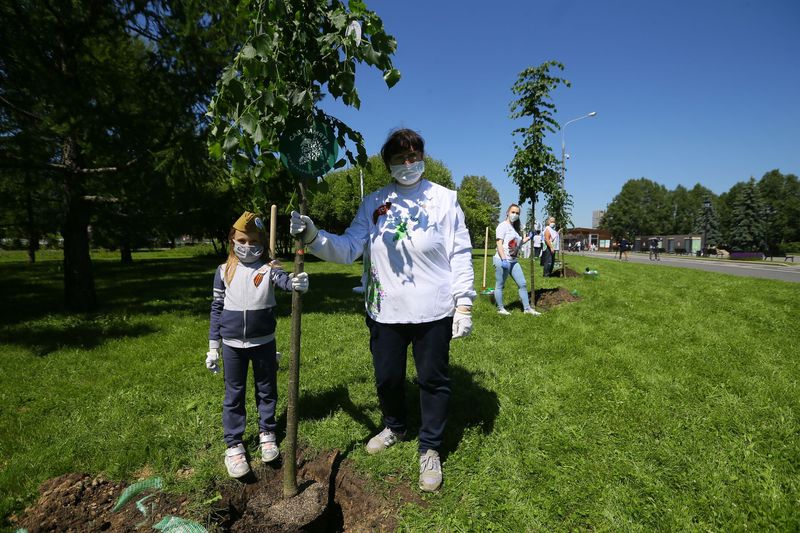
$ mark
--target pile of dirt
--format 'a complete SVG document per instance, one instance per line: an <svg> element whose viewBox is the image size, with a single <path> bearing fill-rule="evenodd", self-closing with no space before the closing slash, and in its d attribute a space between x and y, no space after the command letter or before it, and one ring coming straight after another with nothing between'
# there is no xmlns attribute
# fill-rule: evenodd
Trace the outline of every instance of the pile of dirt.
<svg viewBox="0 0 800 533"><path fill-rule="evenodd" d="M225 483L220 489L223 498L220 507L213 511L211 519L225 531L236 533L247 533L263 531L291 532L298 531L324 532L329 531L394 531L397 527L397 509L404 503L426 504L406 481L391 485L386 494L381 494L372 483L355 472L348 460L342 458L338 451L311 456L301 449L298 453L298 495L288 500L283 499L283 472L281 466L256 465L252 478ZM321 503L323 514L314 513Z"/></svg>
<svg viewBox="0 0 800 533"><path fill-rule="evenodd" d="M50 531L96 532L103 531L131 531L138 527L149 529L168 515L182 515L187 502L186 498L178 497L158 491L143 492L141 497L153 494L141 505L145 509L146 515L136 507L136 503L132 501L117 512L111 512L126 486L121 483L115 482L81 473L69 473L43 482L39 489L41 494L37 502L25 510L21 516L12 516L11 521L14 527L27 529L30 533Z"/></svg>
<svg viewBox="0 0 800 533"><path fill-rule="evenodd" d="M412 503L424 506L425 502L407 480L400 480L384 491L378 490L374 483L357 474L348 460L342 458L338 451L312 456L302 449L298 453L298 495L289 499L283 499L283 471L281 465L271 466L252 460L253 473L242 480L226 480L219 488L222 499L206 518L194 519L210 529L236 533L264 532L391 531L397 529L397 512L401 505ZM49 531L69 531L84 532L149 530L167 515L187 517L187 496L177 496L154 490L143 492L116 512L111 511L128 485L80 473L70 473L41 483L39 500L21 514L10 518L13 528L25 528L31 533ZM136 505L144 496L150 496L140 505L146 509L146 516Z"/></svg>
<svg viewBox="0 0 800 533"><path fill-rule="evenodd" d="M546 289L538 289L535 291L534 306L538 311L548 311L560 305L580 300L580 297L563 288L550 288Z"/></svg>
<svg viewBox="0 0 800 533"><path fill-rule="evenodd" d="M564 271L564 275L563 277L572 278L580 277L582 275L567 266ZM551 277L562 277L562 271L561 269L556 269L551 272Z"/></svg>

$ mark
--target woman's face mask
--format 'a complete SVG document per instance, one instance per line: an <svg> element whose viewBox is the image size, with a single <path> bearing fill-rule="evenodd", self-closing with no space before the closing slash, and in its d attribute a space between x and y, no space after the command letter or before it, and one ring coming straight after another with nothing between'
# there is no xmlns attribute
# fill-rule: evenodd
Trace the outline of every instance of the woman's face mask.
<svg viewBox="0 0 800 533"><path fill-rule="evenodd" d="M233 244L234 248L234 252L238 259L244 263L250 263L255 261L260 258L264 251L264 246L260 244L255 244L251 245L239 243L234 241Z"/></svg>
<svg viewBox="0 0 800 533"><path fill-rule="evenodd" d="M519 214L517 213L510 213L508 216L509 221L513 223L519 220Z"/></svg>
<svg viewBox="0 0 800 533"><path fill-rule="evenodd" d="M392 176L398 183L398 184L406 186L413 185L419 181L425 169L424 160L420 160L412 163L406 164L390 165L390 172Z"/></svg>

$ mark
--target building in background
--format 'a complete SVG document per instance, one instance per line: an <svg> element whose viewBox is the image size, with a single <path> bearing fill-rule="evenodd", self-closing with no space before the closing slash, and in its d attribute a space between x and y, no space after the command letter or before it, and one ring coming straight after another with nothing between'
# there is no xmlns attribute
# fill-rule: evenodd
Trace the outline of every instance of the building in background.
<svg viewBox="0 0 800 533"><path fill-rule="evenodd" d="M598 228L603 217L606 211L604 210L594 210L592 213L592 228L594 229Z"/></svg>

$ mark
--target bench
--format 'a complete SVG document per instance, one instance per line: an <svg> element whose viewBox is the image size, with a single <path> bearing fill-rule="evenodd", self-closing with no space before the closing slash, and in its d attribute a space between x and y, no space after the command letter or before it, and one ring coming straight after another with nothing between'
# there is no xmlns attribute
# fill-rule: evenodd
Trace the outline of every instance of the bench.
<svg viewBox="0 0 800 533"><path fill-rule="evenodd" d="M785 255L784 257L783 255L784 262L788 262L789 261L794 262L795 255ZM772 262L775 256L768 256L769 260Z"/></svg>

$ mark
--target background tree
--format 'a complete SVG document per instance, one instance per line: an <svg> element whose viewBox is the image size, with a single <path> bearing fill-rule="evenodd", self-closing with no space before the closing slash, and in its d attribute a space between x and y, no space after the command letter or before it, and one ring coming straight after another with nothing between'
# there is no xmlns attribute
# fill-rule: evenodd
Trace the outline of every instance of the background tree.
<svg viewBox="0 0 800 533"><path fill-rule="evenodd" d="M4 166L31 171L40 179L42 170L52 172L62 197L61 231L64 241L64 273L65 301L68 309L82 311L94 309L95 297L87 230L96 204L119 197L151 178L155 163L151 154L170 145L178 132L196 129L196 118L204 112L198 104L208 96L223 56L228 56L229 40L236 37L237 18L225 2L208 0L121 2L35 0L0 4L0 84L4 88L0 101L0 129L7 133L0 149ZM33 139L43 152L18 149Z"/></svg>
<svg viewBox="0 0 800 533"><path fill-rule="evenodd" d="M551 68L564 71L564 65L556 61L547 61L536 67L529 67L518 74L517 80L512 87L512 92L517 98L510 103L511 119L530 119L530 125L513 130L512 135L521 138L514 141L515 154L507 169L515 184L519 187L520 203L530 201L534 213L539 192L549 195L559 195L553 208L569 206L570 202L558 193L561 188L560 177L560 163L550 147L543 141L547 132L554 133L561 127L553 116L557 109L549 94L561 85L570 87L570 82L564 78L550 74ZM531 291L534 292L533 267L533 256L531 255L530 267ZM562 213L555 213L564 221L567 217Z"/></svg>
<svg viewBox="0 0 800 533"><path fill-rule="evenodd" d="M764 205L765 240L769 254L781 253L783 246L787 243L800 241L800 185L797 177L791 174L785 175L776 169L765 173L757 183L757 188Z"/></svg>
<svg viewBox="0 0 800 533"><path fill-rule="evenodd" d="M610 231L615 239L624 237L631 239L636 236L665 233L669 228L669 214L670 205L666 188L646 178L628 180L609 205L601 223L601 227Z"/></svg>
<svg viewBox="0 0 800 533"><path fill-rule="evenodd" d="M469 231L473 247L477 248L482 244L485 238L485 228L490 228L490 241L494 230L498 223L501 206L499 194L490 181L485 176L478 176L468 175L463 178L458 189L458 201L464 212L466 225Z"/></svg>
<svg viewBox="0 0 800 533"><path fill-rule="evenodd" d="M706 249L711 248L715 248L721 243L721 235L717 213L714 207L714 202L711 201L709 207L702 206L697 211L695 218L696 223L693 232L704 236L704 245ZM704 255L707 250L703 250Z"/></svg>
<svg viewBox="0 0 800 533"><path fill-rule="evenodd" d="M730 243L733 250L738 251L765 251L766 247L765 237L766 233L766 227L764 222L765 206L760 195L754 178L752 178L739 189L733 202L732 223L733 230L730 235Z"/></svg>
<svg viewBox="0 0 800 533"><path fill-rule="evenodd" d="M522 138L518 141L514 141L515 154L507 169L520 192L520 202L531 201L534 211L539 192L550 194L560 187L560 163L549 145L545 144L544 137L548 132L555 133L560 127L554 116L556 108L549 94L561 85L570 86L570 82L564 78L550 74L551 68L563 71L564 65L556 61L548 61L536 67L530 67L519 73L518 78L512 87L512 92L517 98L510 103L511 119L530 119L530 125L513 130L512 135Z"/></svg>

